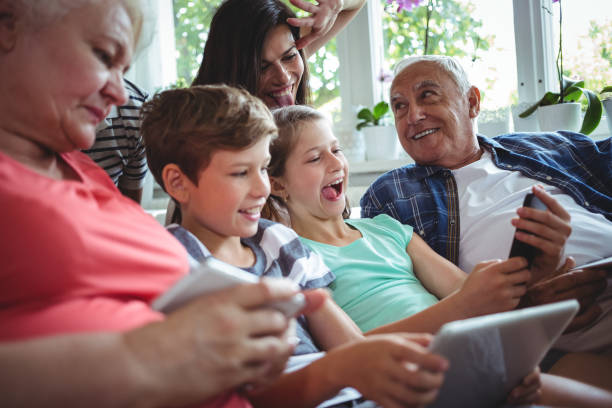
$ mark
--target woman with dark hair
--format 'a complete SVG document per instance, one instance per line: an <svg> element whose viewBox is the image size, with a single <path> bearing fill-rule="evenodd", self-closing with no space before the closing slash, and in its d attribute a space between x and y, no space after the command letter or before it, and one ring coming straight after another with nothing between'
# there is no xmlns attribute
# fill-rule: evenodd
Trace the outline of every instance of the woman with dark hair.
<svg viewBox="0 0 612 408"><path fill-rule="evenodd" d="M269 108L298 104L305 104L308 99L308 74L306 59L344 28L363 6L366 0L320 0L317 5L301 0L290 0L293 5L309 13L308 17L298 19L290 8L280 0L226 0L216 12L212 20L199 72L191 85L201 85L221 83L242 87L263 100Z"/></svg>

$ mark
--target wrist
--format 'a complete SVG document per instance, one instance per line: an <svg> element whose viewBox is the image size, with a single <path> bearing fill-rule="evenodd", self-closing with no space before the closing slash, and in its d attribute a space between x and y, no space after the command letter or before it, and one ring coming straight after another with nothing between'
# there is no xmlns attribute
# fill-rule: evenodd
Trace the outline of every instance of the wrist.
<svg viewBox="0 0 612 408"><path fill-rule="evenodd" d="M124 375L127 389L132 390L129 406L140 407L168 406L177 403L179 396L172 393L172 383L175 376L165 374L161 371L169 369L167 365L163 363L163 350L159 350L155 345L159 339L155 338L155 327L160 323L155 323L125 333L119 338L122 359L124 363Z"/></svg>

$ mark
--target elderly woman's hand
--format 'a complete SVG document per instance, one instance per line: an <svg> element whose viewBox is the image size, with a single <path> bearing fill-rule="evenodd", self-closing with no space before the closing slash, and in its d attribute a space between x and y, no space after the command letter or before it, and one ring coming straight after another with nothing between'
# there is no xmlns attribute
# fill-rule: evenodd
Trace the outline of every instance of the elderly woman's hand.
<svg viewBox="0 0 612 408"><path fill-rule="evenodd" d="M258 284L242 285L201 298L172 314L164 321L146 326L127 334L126 341L130 350L145 372L152 373L153 389L158 390L161 399L171 398L174 405L194 403L242 385L253 384L258 385L276 378L283 370L287 359L292 353L296 343L288 340L294 336L290 331L290 320L277 310L265 307L268 303L287 299L297 292L296 287L287 281L275 279L264 279Z"/></svg>

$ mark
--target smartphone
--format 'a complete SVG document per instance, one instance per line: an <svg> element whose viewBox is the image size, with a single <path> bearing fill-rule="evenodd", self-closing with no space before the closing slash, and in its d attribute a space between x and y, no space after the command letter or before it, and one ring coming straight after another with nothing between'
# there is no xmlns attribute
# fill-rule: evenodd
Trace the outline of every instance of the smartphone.
<svg viewBox="0 0 612 408"><path fill-rule="evenodd" d="M527 244L516 239L516 236L512 243L510 251L509 258L519 256L526 258L529 269L531 266L534 258L539 250L531 245ZM538 198L532 193L528 193L525 198L522 207L528 207L543 210L547 210L546 205ZM518 229L518 231L527 232L523 230Z"/></svg>

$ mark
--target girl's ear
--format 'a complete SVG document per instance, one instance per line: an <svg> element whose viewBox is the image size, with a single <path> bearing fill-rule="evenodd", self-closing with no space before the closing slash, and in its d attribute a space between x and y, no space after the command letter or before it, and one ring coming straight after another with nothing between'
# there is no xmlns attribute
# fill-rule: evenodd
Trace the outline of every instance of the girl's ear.
<svg viewBox="0 0 612 408"><path fill-rule="evenodd" d="M164 166L162 173L162 178L166 192L179 203L183 204L187 202L189 198L189 192L188 185L191 181L181 170L178 165L171 163Z"/></svg>
<svg viewBox="0 0 612 408"><path fill-rule="evenodd" d="M270 181L271 189L271 194L272 194L279 197L283 197L287 194L284 186L280 180L276 177L269 177Z"/></svg>

